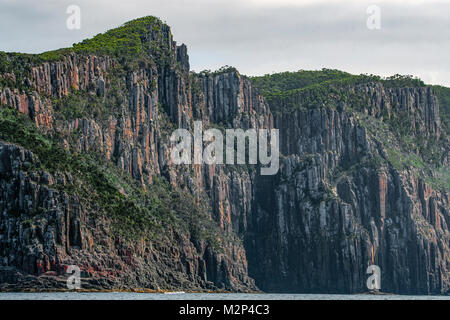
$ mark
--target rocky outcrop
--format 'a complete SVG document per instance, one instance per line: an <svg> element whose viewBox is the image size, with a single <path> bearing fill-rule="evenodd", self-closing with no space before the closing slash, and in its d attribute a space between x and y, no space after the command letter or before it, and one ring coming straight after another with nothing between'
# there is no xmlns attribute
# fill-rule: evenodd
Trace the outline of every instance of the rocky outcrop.
<svg viewBox="0 0 450 320"><path fill-rule="evenodd" d="M17 288L17 284L28 288L47 279L47 287L35 289L65 288L65 282L58 281L57 275L64 276L69 265L78 265L82 272L83 288L124 289L130 288L171 289L184 288L192 290L206 289L249 290L255 288L252 280L247 277L245 253L242 247L231 243L223 246L224 252L220 254L216 253L206 242L195 238L187 232L182 234L174 231L166 238L155 241L142 240L132 244L119 237L112 235L110 221L106 218L94 214L90 208L84 206L77 197L56 189L62 185L69 184L73 177L64 175L51 175L47 172L33 173L28 172L37 160L31 152L15 145L0 143L0 158L1 196L0 209L2 213L0 222L0 254L2 258L0 272L0 279L3 289L10 287ZM23 278L27 275L35 276L30 283L25 283Z"/></svg>
<svg viewBox="0 0 450 320"><path fill-rule="evenodd" d="M410 171L398 172L388 164L377 167L367 160L385 152L377 140L370 136L351 114L323 108L277 116L275 122L281 131L280 139L282 152L289 155L283 163L279 177L261 179L256 192L256 211L253 215L253 221L248 223L250 231L246 243L250 267L249 272L261 289L276 292L282 290L297 292L360 292L365 290L366 270L369 264L376 263L382 270L383 291L407 294L430 293L438 294L448 291L449 234L448 230L449 208L448 195L428 186L425 196L423 187L426 183ZM342 171L336 176L337 169Z"/></svg>
<svg viewBox="0 0 450 320"><path fill-rule="evenodd" d="M78 179L69 172L50 173L36 168L37 156L20 146L6 142L0 142L0 288L23 288L27 283L36 287L62 287L66 266L75 264L83 269L83 283L92 288L223 289L238 291L261 290L278 292L352 293L366 291L366 267L374 262L382 269L382 290L396 293L433 294L448 292L450 285L449 191L435 188L412 168L401 170L392 164L385 142L364 123L363 117L381 121L402 117L409 122L414 133L438 142L445 135L440 126L438 101L431 88L389 88L380 83L364 83L334 90L324 101L305 93L267 103L246 77L231 69L213 73L190 74L186 45L177 46L166 25L158 32L151 30L141 37L153 43L147 58L132 64L133 68L124 68L121 58L73 52L56 61L31 65L26 78L27 90L0 86L0 104L9 106L30 117L42 132L58 138L62 148L72 153L99 155L147 190L156 178L166 178L174 188L192 195L196 206L208 207L209 218L221 229L219 249L213 247L204 239L186 230L169 229L159 240L142 239L131 243L113 232L111 216L98 214L94 206L88 206L82 197L66 188ZM174 165L170 157L170 134L176 128L192 129L195 120L202 120L204 128L280 129L281 169L276 176L261 176L254 166L202 165ZM74 96L82 114L66 113L64 108ZM14 73L2 76L17 81Z"/></svg>

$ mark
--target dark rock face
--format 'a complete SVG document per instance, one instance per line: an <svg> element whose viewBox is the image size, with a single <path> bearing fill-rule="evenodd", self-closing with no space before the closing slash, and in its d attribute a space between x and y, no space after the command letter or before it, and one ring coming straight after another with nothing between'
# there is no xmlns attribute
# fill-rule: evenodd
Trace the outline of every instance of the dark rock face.
<svg viewBox="0 0 450 320"><path fill-rule="evenodd" d="M243 248L232 244L224 245L224 254L218 254L210 249L204 241L192 241L190 233L180 234L176 233L164 241L153 242L142 240L134 244L127 243L118 238L109 237L110 223L107 219L96 217L75 198L65 192L54 189L57 180L71 180L70 176L52 176L45 172L28 174L27 168L37 161L32 153L15 145L0 143L1 210L2 216L0 228L2 266L0 273L2 283L16 284L15 288L28 288L32 286L42 289L65 287L65 282L49 276L56 275L64 275L68 265L78 265L82 271L84 288L102 288L199 289L211 289L246 290L254 288L252 280L247 277L245 254ZM38 217L32 221L21 220L19 216L29 216ZM26 280L23 276L28 274L39 277Z"/></svg>
<svg viewBox="0 0 450 320"><path fill-rule="evenodd" d="M373 248L375 264L379 265L382 271L383 291L400 293L442 293L448 290L449 237L448 232L449 209L448 194L434 190L421 179L410 172L399 172L389 166L376 169L369 164L364 165L365 159L384 151L355 120L353 116L346 113L319 108L287 116L276 117L275 126L281 129L281 153L289 155L283 163L279 177L261 179L256 192L255 211L246 247L249 259L249 273L263 290L273 291L338 292L359 292L365 290L366 268L370 264ZM349 168L357 164L363 164L356 168L348 171L336 180L331 175L336 167ZM431 125L430 135L436 132Z"/></svg>
<svg viewBox="0 0 450 320"><path fill-rule="evenodd" d="M138 181L143 189L148 188L156 177L164 177L175 187L191 193L198 203L206 203L210 209L209 213L224 235L244 240L222 243L219 252L188 232L173 232L161 241L143 240L131 243L111 233L111 219L107 216L98 216L93 208L85 206L79 196L58 187L70 185L75 178L66 172L53 174L29 169L39 160L29 150L7 142L0 142L0 287L7 288L35 287L40 288L64 287L65 268L74 263L83 270L83 286L95 288L222 289L241 291L260 289L277 292L329 292L352 293L366 290L366 269L372 260L382 269L382 290L395 293L445 293L450 287L449 193L433 188L412 170L399 170L390 164L385 145L362 123L361 116L378 119L401 112L407 114L416 133L438 141L442 137L437 100L431 88L386 88L380 83L356 85L348 89L351 93L366 97L364 110L352 111L342 101L339 108L323 106L291 112L272 112L281 105L269 105L246 78L233 70L209 74L190 74L186 45L177 46L165 28L160 40L173 54L165 64L143 63L124 73L114 73L120 64L113 58L93 55L70 54L62 60L32 66L27 82L30 88L26 92L15 88L0 88L0 104L10 106L29 116L42 132L64 136L63 147L71 152L100 154L127 175ZM222 165L175 166L170 159L170 132L176 128L193 129L194 120L202 120L204 128L219 126L226 128L280 129L280 172L273 176L260 176L259 171L249 166L238 168ZM69 97L75 93L84 93L99 100L109 113L96 117L91 114L62 118L54 99ZM303 95L288 103L301 106ZM381 158L381 165L374 167L369 160ZM32 224L23 217L34 217ZM115 96L114 105L108 99Z"/></svg>

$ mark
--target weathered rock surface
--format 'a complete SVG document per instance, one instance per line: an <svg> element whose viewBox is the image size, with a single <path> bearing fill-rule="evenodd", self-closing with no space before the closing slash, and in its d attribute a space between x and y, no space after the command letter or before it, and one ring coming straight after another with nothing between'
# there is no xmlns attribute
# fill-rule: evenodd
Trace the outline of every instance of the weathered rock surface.
<svg viewBox="0 0 450 320"><path fill-rule="evenodd" d="M181 234L175 233L163 241L140 241L134 244L127 243L119 237L110 237L110 223L107 219L96 216L81 204L77 198L54 188L58 180L70 180L70 177L49 175L45 172L28 174L27 169L37 161L32 153L15 145L0 143L0 156L1 198L0 207L2 214L0 226L0 235L2 266L0 270L1 282L14 284L18 282L26 288L30 287L23 280L23 275L32 275L45 278L51 283L49 276L56 275L64 275L68 265L78 265L82 271L82 276L88 280L84 282L83 288L130 288L175 289L182 287L188 289L207 289L248 290L254 288L253 282L246 275L246 263L244 249L230 244L224 245L224 254L216 254L204 241L196 240L188 233Z"/></svg>
<svg viewBox="0 0 450 320"><path fill-rule="evenodd" d="M442 138L437 100L431 88L387 88L378 83L357 85L347 89L349 93L365 97L364 110L352 111L345 101L337 101L338 109L324 105L283 113L284 104L301 106L305 97L299 96L270 106L253 86L249 79L232 70L207 74L190 74L186 45L176 46L168 29L163 28L159 41L173 53L165 64L139 63L134 70L117 71L120 64L115 58L72 53L61 60L32 66L26 80L27 90L0 86L0 104L10 106L31 118L41 131L65 137L61 146L73 153L99 153L146 189L156 177L163 176L175 187L193 194L197 202L205 202L210 208L209 214L225 235L242 238L243 242L221 243L221 252L211 248L207 242L188 233L175 232L159 241L142 240L132 244L111 233L111 222L108 216L99 216L76 195L61 190L58 185L70 184L72 177L66 171L55 174L30 169L38 160L29 150L7 142L0 142L0 288L59 287L68 265L75 264L82 268L85 286L95 288L217 289L244 291L257 289L278 292L333 292L350 293L366 291L366 267L373 262L382 268L382 290L395 293L435 294L448 292L450 285L449 191L434 189L412 170L399 170L390 164L385 145L359 121L361 114L376 119L395 114L407 114L416 133L435 141ZM281 169L276 176L262 176L251 166L202 165L176 166L170 159L170 132L176 128L193 129L194 120L203 120L203 127L280 129ZM104 107L102 115L94 116L88 106L84 116L63 117L57 102L76 94L85 94ZM383 164L375 167L369 163L378 156ZM151 33L148 38L155 40L155 34Z"/></svg>
<svg viewBox="0 0 450 320"><path fill-rule="evenodd" d="M250 266L249 273L263 290L275 291L284 290L290 291L323 292L325 287L327 292L359 292L365 290L366 268L373 260L382 270L383 291L400 293L440 293L448 291L449 281L449 209L448 194L435 190L411 172L399 172L389 165L375 168L367 160L377 154L383 155L384 150L374 138L347 113L319 108L314 110L304 111L291 115L276 117L275 126L280 128L282 153L289 155L282 164L280 175L273 178L262 178L256 189L255 213L249 225L250 233L246 245ZM333 176L337 167L345 171L337 178ZM437 133L432 126L430 134Z"/></svg>

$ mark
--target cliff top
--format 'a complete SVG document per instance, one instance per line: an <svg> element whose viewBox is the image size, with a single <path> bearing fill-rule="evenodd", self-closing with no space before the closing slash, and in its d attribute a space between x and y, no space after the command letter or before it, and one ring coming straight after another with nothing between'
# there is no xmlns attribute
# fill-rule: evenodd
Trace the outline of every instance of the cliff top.
<svg viewBox="0 0 450 320"><path fill-rule="evenodd" d="M120 56L124 56L137 58L149 53L152 48L155 49L155 40L162 44L169 44L172 38L169 26L162 22L158 17L151 16L144 17L129 21L118 27L109 30L75 44L71 47L49 51L38 54L33 54L17 53L13 52L9 53L0 51L0 73L10 71L8 65L13 69L14 60L21 60L22 63L35 64L51 61L61 60L65 55L73 53L105 55L116 57Z"/></svg>
<svg viewBox="0 0 450 320"><path fill-rule="evenodd" d="M159 19L153 16L147 16L145 17L129 21L119 27L97 35L92 38L88 39L74 45L72 49L76 52L81 52L94 53L104 55L117 56L128 55L137 56L148 53L150 49L152 39L151 34L165 32L168 39L171 37L169 27Z"/></svg>
<svg viewBox="0 0 450 320"><path fill-rule="evenodd" d="M387 87L422 87L426 84L420 79L412 76L396 75L385 78L376 75L368 74L355 75L339 70L323 68L325 69L312 71L306 70L301 70L294 72L285 72L265 75L251 78L253 83L257 86L262 94L269 98L277 96L283 97L287 97L300 91L306 89L319 85L333 85L337 86L352 85L361 83L380 82Z"/></svg>
<svg viewBox="0 0 450 320"><path fill-rule="evenodd" d="M328 88L337 88L372 83L380 83L386 88L414 88L427 87L428 85L418 78L410 75L401 75L397 74L393 76L384 78L376 75L368 74L355 75L337 69L325 69L312 71L306 70L301 70L294 72L285 72L272 74L268 74L263 76L251 77L251 81L264 97L270 101L276 100L280 101L289 99L303 93L314 93L315 97L323 91L328 94ZM439 108L443 129L449 132L450 127L450 88L436 85L432 87L438 99L440 108Z"/></svg>

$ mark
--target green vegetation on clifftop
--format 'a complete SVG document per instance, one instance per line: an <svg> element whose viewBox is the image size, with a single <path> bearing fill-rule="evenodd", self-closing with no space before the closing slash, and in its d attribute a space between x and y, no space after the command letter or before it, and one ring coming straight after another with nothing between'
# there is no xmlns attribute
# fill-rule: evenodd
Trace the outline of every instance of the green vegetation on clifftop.
<svg viewBox="0 0 450 320"><path fill-rule="evenodd" d="M254 85L266 99L271 100L277 98L287 98L305 91L321 88L328 88L332 87L337 88L371 82L381 82L387 87L418 87L426 85L421 80L410 76L395 75L391 77L383 78L379 76L363 74L359 75L355 75L338 70L330 69L323 69L319 71L314 71L300 70L296 72L286 72L256 77L251 77L251 80Z"/></svg>
<svg viewBox="0 0 450 320"><path fill-rule="evenodd" d="M100 34L76 44L73 47L74 52L81 53L94 53L100 55L106 55L116 57L132 56L136 57L144 54L148 54L152 48L151 44L150 33L155 32L160 33L163 25L162 21L157 18L152 16L142 18L133 20L128 22L117 28L112 29L104 33Z"/></svg>
<svg viewBox="0 0 450 320"><path fill-rule="evenodd" d="M31 67L47 62L62 60L64 57L74 53L84 55L92 54L112 57L129 69L135 69L137 61L146 60L151 60L155 62L159 65L163 65L174 58L173 53L170 47L172 39L169 27L156 17L148 16L127 22L121 26L100 34L76 44L69 48L64 48L50 51L39 54L9 53L0 51L0 74L10 73L14 73L16 80L6 79L0 76L0 88L5 87L16 88L20 90L25 90L27 86L24 79L30 76Z"/></svg>

